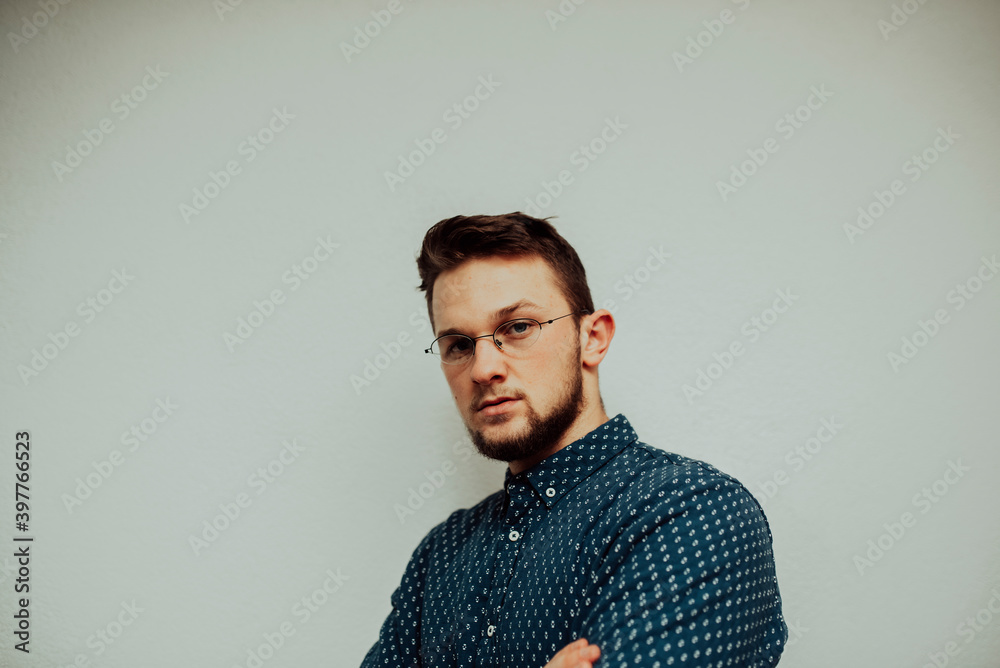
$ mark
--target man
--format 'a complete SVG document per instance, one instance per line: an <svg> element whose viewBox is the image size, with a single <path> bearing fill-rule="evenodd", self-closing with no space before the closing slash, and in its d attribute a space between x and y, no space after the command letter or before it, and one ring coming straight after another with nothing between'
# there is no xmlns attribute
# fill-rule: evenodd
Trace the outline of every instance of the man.
<svg viewBox="0 0 1000 668"><path fill-rule="evenodd" d="M438 222L426 234L417 263L436 339L426 351L436 355L474 446L485 457L508 462L503 488L469 509L457 510L428 533L413 553L400 584L391 596L392 609L362 668L417 666L552 668L707 666L775 666L787 640L767 521L759 504L737 480L705 463L641 443L624 414L608 418L598 386L598 367L607 353L616 327L611 313L595 309L578 254L549 223L518 212L499 216L459 216Z"/></svg>

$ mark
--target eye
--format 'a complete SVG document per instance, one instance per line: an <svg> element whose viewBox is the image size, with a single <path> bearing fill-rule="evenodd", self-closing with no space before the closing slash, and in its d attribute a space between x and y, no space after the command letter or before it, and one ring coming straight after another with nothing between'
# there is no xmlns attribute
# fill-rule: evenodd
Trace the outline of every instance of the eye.
<svg viewBox="0 0 1000 668"><path fill-rule="evenodd" d="M470 341L462 337L451 337L446 345L446 352L449 354L460 354L466 352L469 348Z"/></svg>
<svg viewBox="0 0 1000 668"><path fill-rule="evenodd" d="M516 320L506 324L502 329L501 334L506 337L517 339L530 337L537 326L533 320Z"/></svg>

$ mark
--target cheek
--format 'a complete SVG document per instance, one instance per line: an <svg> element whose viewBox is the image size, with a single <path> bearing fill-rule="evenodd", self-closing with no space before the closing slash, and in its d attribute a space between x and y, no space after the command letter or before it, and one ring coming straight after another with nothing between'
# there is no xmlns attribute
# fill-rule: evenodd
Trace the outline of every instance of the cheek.
<svg viewBox="0 0 1000 668"><path fill-rule="evenodd" d="M545 358L525 365L517 369L516 374L512 373L515 382L527 394L529 399L544 402L544 398L558 382L565 372L561 365L562 361L554 358Z"/></svg>
<svg viewBox="0 0 1000 668"><path fill-rule="evenodd" d="M571 346L565 346L552 352L552 354L541 359L522 375L525 387L544 404L548 398L560 395L563 387L574 372L574 367L578 362L575 349Z"/></svg>
<svg viewBox="0 0 1000 668"><path fill-rule="evenodd" d="M452 373L445 376L448 384L450 392L456 401L462 401L463 398L467 396L470 391L466 382L465 384L459 373Z"/></svg>

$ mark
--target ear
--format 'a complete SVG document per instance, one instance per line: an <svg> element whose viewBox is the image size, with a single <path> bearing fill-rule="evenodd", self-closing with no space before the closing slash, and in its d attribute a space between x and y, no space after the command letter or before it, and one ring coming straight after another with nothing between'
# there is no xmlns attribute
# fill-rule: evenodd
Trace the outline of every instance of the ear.
<svg viewBox="0 0 1000 668"><path fill-rule="evenodd" d="M597 367L604 358L607 353L615 331L615 322L612 314L605 309L601 309L584 317L581 323L581 362L588 367Z"/></svg>

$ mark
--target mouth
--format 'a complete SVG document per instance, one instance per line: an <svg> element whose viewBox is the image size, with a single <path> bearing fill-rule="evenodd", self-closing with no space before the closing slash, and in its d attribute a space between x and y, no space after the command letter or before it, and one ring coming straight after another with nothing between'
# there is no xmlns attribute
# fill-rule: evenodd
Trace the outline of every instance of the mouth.
<svg viewBox="0 0 1000 668"><path fill-rule="evenodd" d="M508 397L502 397L485 401L480 407L477 412L484 415L494 415L503 413L511 410L513 406L517 404L520 400Z"/></svg>

